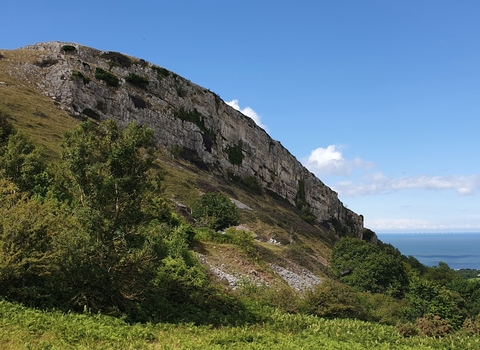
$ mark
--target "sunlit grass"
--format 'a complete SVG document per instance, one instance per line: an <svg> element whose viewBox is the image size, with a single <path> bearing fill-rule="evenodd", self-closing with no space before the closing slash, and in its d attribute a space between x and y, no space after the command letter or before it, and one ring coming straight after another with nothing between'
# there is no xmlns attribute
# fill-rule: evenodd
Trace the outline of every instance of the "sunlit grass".
<svg viewBox="0 0 480 350"><path fill-rule="evenodd" d="M394 327L348 319L329 320L305 315L292 315L267 307L249 306L265 320L260 324L214 328L210 326L196 326L192 324L129 324L121 319L102 315L64 313L57 311L43 311L27 308L4 301L0 301L0 349L270 349L432 349L480 349L480 336L470 337L454 335L443 338L430 338L422 336L403 338Z"/></svg>
<svg viewBox="0 0 480 350"><path fill-rule="evenodd" d="M77 121L55 105L52 98L41 94L37 88L36 81L15 78L15 68L10 59L14 59L21 62L35 62L39 60L38 53L32 50L16 50L14 51L2 51L3 59L0 59L0 81L7 83L0 85L0 111L9 116L9 120L16 128L29 137L38 145L43 146L46 150L48 155L53 158L59 157L60 151L60 143L62 139L63 132L72 128L77 122Z"/></svg>

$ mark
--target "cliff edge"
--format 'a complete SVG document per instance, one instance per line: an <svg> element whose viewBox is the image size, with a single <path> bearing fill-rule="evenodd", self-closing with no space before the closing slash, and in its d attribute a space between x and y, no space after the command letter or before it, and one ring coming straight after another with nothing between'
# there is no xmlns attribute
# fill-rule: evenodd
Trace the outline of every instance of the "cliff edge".
<svg viewBox="0 0 480 350"><path fill-rule="evenodd" d="M283 198L299 208L307 219L326 225L340 235L347 235L363 238L363 216L355 213L344 206L336 193L305 168L280 142L274 140L251 119L228 105L216 94L181 77L166 69L146 61L116 52L102 51L73 43L49 42L30 45L22 50L37 50L39 59L34 62L25 62L14 65L11 74L19 78L34 82L41 91L52 98L57 106L77 118L91 118L99 120L110 118L123 125L133 121L154 128L156 140L175 154L191 161L199 167L229 178L254 184Z"/></svg>

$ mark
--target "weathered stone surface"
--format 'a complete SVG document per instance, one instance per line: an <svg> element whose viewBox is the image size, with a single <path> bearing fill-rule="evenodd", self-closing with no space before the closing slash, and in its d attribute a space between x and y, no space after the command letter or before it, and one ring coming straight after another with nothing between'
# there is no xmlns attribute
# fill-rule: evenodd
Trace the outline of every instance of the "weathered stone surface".
<svg viewBox="0 0 480 350"><path fill-rule="evenodd" d="M312 174L286 149L279 142L274 140L251 119L226 104L215 94L175 74L145 61L130 57L124 58L94 49L71 43L51 42L31 45L24 48L41 52L44 60L55 63L42 68L31 64L26 64L16 72L34 80L42 91L53 98L61 107L77 117L84 117L82 111L96 112L100 119L112 118L122 125L135 120L154 129L157 141L167 147L177 146L194 150L209 168L225 176L229 174L245 178L254 176L265 189L271 190L295 205L301 196L318 222L330 222L336 230L347 231L361 238L363 230L363 217L346 208L339 200L337 194ZM114 74L120 79L119 87L110 87L103 81L95 78L95 71L97 67ZM227 150L238 144L240 140L242 144L243 160L237 166L230 163ZM148 78L149 84L143 89L126 83L124 78L131 73ZM195 122L179 119L178 114L181 109L188 112L196 109L202 117ZM77 51L66 53L60 49L65 44L74 45ZM79 72L90 81L73 78L72 72ZM139 108L139 99L145 103L145 108ZM108 57L116 57L112 62Z"/></svg>

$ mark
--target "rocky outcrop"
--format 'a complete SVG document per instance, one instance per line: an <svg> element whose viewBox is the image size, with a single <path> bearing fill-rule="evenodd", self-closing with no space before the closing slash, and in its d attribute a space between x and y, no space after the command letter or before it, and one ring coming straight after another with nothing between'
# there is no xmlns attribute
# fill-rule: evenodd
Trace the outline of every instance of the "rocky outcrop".
<svg viewBox="0 0 480 350"><path fill-rule="evenodd" d="M154 129L157 141L177 154L189 159L199 166L222 175L257 183L264 189L275 193L297 206L308 216L319 222L328 223L335 230L361 237L363 233L363 217L346 208L339 200L337 194L312 174L286 149L279 142L274 140L251 119L224 103L218 95L163 68L142 60L114 52L106 52L70 43L50 42L27 46L25 50L37 50L43 59L35 63L25 63L13 73L28 79L35 79L39 88L54 99L58 105L76 117L101 119L112 118L122 125L134 121Z"/></svg>

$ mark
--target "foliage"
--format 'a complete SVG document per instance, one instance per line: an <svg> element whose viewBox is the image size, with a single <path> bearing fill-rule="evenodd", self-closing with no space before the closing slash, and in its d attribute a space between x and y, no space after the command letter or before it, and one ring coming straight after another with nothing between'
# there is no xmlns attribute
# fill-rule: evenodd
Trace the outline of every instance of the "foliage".
<svg viewBox="0 0 480 350"><path fill-rule="evenodd" d="M64 45L61 47L61 51L68 53L73 52L75 52L77 50L75 46L71 45Z"/></svg>
<svg viewBox="0 0 480 350"><path fill-rule="evenodd" d="M295 200L296 207L300 210L300 218L308 223L313 225L315 222L316 218L312 211L311 210L309 205L306 200L305 182L303 179L299 179L298 182L298 189L297 194Z"/></svg>
<svg viewBox="0 0 480 350"><path fill-rule="evenodd" d="M465 279L473 279L479 277L480 273L480 270L476 269L473 269L468 268L464 269L455 270L459 275Z"/></svg>
<svg viewBox="0 0 480 350"><path fill-rule="evenodd" d="M406 321L404 309L408 306L408 301L404 299L396 299L390 295L367 293L360 293L360 299L366 315L366 319L373 322L377 322L381 324L396 325L405 321Z"/></svg>
<svg viewBox="0 0 480 350"><path fill-rule="evenodd" d="M331 280L324 280L323 282L317 285L313 291L308 291L305 296L303 307L307 312L321 317L332 318L340 317L345 318L365 318L364 312L359 295L356 290L344 284Z"/></svg>
<svg viewBox="0 0 480 350"><path fill-rule="evenodd" d="M452 283L457 280L461 280L461 277L456 271L451 269L445 262L439 262L438 266L429 267L423 276L426 279L439 285L447 285Z"/></svg>
<svg viewBox="0 0 480 350"><path fill-rule="evenodd" d="M246 187L253 193L259 195L263 194L262 193L262 186L259 180L254 176L248 176L241 178L241 183Z"/></svg>
<svg viewBox="0 0 480 350"><path fill-rule="evenodd" d="M205 122L205 118L196 108L188 110L182 107L177 110L174 113L175 116L183 121L190 122L198 126L198 127L202 132L204 139L204 143L208 151L211 151L211 146L215 140L215 134L210 129L206 127ZM205 138L207 136L207 141Z"/></svg>
<svg viewBox="0 0 480 350"><path fill-rule="evenodd" d="M52 168L54 181L41 196L29 197L27 192L20 191L12 181L1 177L0 221L0 296L38 306L60 307L66 309L99 311L117 315L125 314L132 320L166 319L175 320L181 319L215 323L231 316L233 311L242 307L212 290L203 268L189 250L194 234L192 229L170 213L167 203L162 199L163 187L161 175L153 170L153 130L133 124L121 129L111 121L98 124L88 121L64 135L62 162ZM16 134L9 135L9 143ZM204 317L207 309L211 316Z"/></svg>
<svg viewBox="0 0 480 350"><path fill-rule="evenodd" d="M119 318L90 313L78 314L55 311L44 312L34 309L30 309L0 300L0 347L10 349L22 348L51 349L63 348L104 349L258 349L278 350L289 349L460 349L479 349L480 337L452 334L439 338L417 336L405 338L394 327L347 319L324 319L312 316L287 313L253 303L249 308L261 318L261 322L257 322L219 327L213 327L208 325L196 326L190 323L170 324L159 323L131 324Z"/></svg>
<svg viewBox="0 0 480 350"><path fill-rule="evenodd" d="M466 315L471 316L475 316L480 314L480 280L476 279L468 280L464 280L462 279L453 281L445 286L450 290L458 293L462 299L461 305Z"/></svg>
<svg viewBox="0 0 480 350"><path fill-rule="evenodd" d="M447 320L445 320L438 316L432 314L428 314L423 317L416 319L416 326L420 333L427 336L434 337L440 337L445 336L451 333L453 329Z"/></svg>
<svg viewBox="0 0 480 350"><path fill-rule="evenodd" d="M41 201L28 198L25 193L20 192L15 184L7 180L0 178L0 294L7 297L34 305L39 302L45 302L48 298L48 293L42 285L46 277L55 270L54 261L55 253L51 250L53 236L58 222L54 215L59 214L55 208L55 204L50 201Z"/></svg>
<svg viewBox="0 0 480 350"><path fill-rule="evenodd" d="M461 332L467 335L480 335L480 314L479 314L475 317L470 317L466 319L465 320L463 324Z"/></svg>
<svg viewBox="0 0 480 350"><path fill-rule="evenodd" d="M8 115L0 110L0 147L4 147L7 143L10 136L14 134L15 132L13 125L8 121Z"/></svg>
<svg viewBox="0 0 480 350"><path fill-rule="evenodd" d="M131 84L141 88L144 89L148 86L149 82L148 78L144 76L140 76L134 73L129 73L125 78L126 81Z"/></svg>
<svg viewBox="0 0 480 350"><path fill-rule="evenodd" d="M200 220L214 230L221 230L230 226L238 225L239 217L238 209L235 204L230 201L230 199L221 193L217 192L210 192L204 194L197 205L193 209L193 216L198 220Z"/></svg>
<svg viewBox="0 0 480 350"><path fill-rule="evenodd" d="M449 321L449 324L456 328L460 326L463 319L461 310L458 308L462 301L462 300L459 294L444 287L441 287L434 283L422 278L417 277L411 279L409 290L406 296L410 303L410 307L406 310L410 318L423 318L430 314L441 317L441 318Z"/></svg>
<svg viewBox="0 0 480 350"><path fill-rule="evenodd" d="M160 82L163 78L169 77L168 76L170 75L170 71L164 68L156 66L152 66L152 69L156 71L157 73L157 77Z"/></svg>
<svg viewBox="0 0 480 350"><path fill-rule="evenodd" d="M119 78L113 74L104 70L103 68L97 67L95 73L95 78L99 80L103 80L109 86L113 87L117 87L119 84Z"/></svg>
<svg viewBox="0 0 480 350"><path fill-rule="evenodd" d="M244 157L243 150L243 140L239 139L237 144L232 146L228 146L226 150L228 157L229 160L232 165L241 165L245 156Z"/></svg>
<svg viewBox="0 0 480 350"><path fill-rule="evenodd" d="M332 271L340 280L353 287L361 291L368 291L376 293L385 293L397 297L402 296L408 283L408 279L406 271L400 257L390 252L385 252L381 250L379 246L354 238L342 238L334 247L332 254Z"/></svg>
<svg viewBox="0 0 480 350"><path fill-rule="evenodd" d="M108 60L113 63L124 68L130 68L132 64L132 60L127 56L118 52L109 51L102 54L101 57Z"/></svg>
<svg viewBox="0 0 480 350"><path fill-rule="evenodd" d="M72 73L72 79L74 80L78 79L82 79L83 83L86 85L91 81L89 77L85 76L82 72L75 70L73 70Z"/></svg>
<svg viewBox="0 0 480 350"><path fill-rule="evenodd" d="M35 193L44 193L49 181L46 166L45 156L42 150L34 145L27 137L14 131L12 126L4 119L0 118L0 177L3 177L15 183L21 191L26 191L31 195Z"/></svg>

